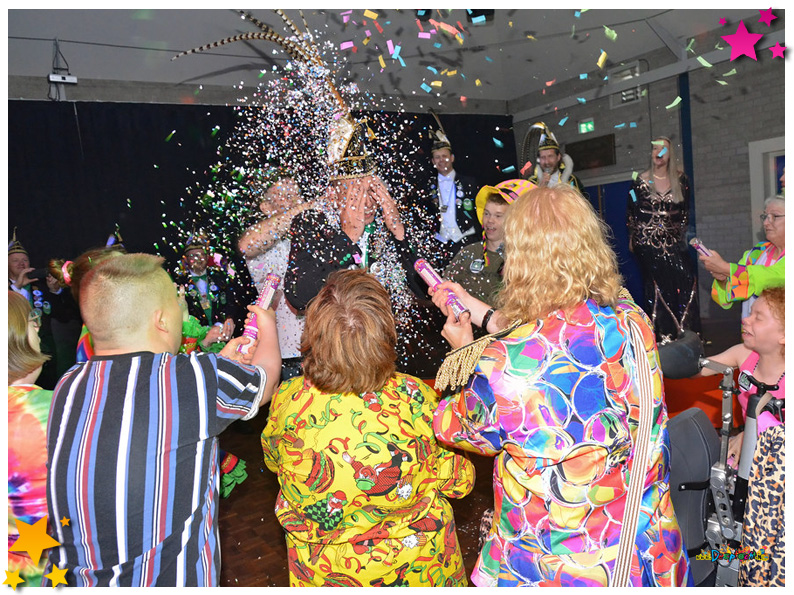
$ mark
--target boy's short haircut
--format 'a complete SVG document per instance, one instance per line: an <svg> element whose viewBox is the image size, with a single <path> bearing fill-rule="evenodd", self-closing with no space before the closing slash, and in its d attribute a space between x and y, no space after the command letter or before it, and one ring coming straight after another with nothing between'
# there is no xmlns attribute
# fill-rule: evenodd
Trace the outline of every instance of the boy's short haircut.
<svg viewBox="0 0 794 595"><path fill-rule="evenodd" d="M490 193L487 198L485 205L490 203L495 204L499 206L505 206L510 204L499 194L495 192Z"/></svg>
<svg viewBox="0 0 794 595"><path fill-rule="evenodd" d="M121 255L107 260L99 264L86 275L81 283L80 302L80 311L87 327L96 342L118 341L125 335L137 334L154 311L162 306L169 292L175 290L168 274L162 267L164 261L163 257L141 253L134 253Z"/></svg>

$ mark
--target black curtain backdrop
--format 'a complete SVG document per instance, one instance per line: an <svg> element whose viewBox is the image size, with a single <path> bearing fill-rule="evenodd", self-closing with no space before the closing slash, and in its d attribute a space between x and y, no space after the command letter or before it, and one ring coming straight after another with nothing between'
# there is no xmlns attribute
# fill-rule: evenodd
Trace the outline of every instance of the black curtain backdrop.
<svg viewBox="0 0 794 595"><path fill-rule="evenodd" d="M103 245L118 224L127 251L161 253L171 269L179 256L169 247L175 236L169 221L189 220L196 193L187 193L187 187L205 187L209 182L208 167L218 161L218 150L237 122L233 106L20 101L9 101L9 125L8 238L16 226L18 239L30 253L31 266L42 267L51 258L73 259L88 248ZM509 116L441 115L442 123L454 147L456 169L462 174L474 176L482 186L518 176L516 170L505 174L501 170L516 165L515 144ZM423 150L416 157L419 174L424 177L435 173L429 161L429 141L425 127L436 124L430 114L410 114L416 120L410 131L422 136L418 141ZM227 255L236 263L243 264L237 255Z"/></svg>

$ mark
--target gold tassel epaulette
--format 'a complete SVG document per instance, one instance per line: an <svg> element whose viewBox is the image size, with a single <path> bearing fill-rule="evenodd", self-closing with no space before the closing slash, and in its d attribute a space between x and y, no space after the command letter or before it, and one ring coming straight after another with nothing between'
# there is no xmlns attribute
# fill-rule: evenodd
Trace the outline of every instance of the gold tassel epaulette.
<svg viewBox="0 0 794 595"><path fill-rule="evenodd" d="M618 298L620 300L626 300L634 302L634 299L631 294L626 287L622 286L620 290L619 289Z"/></svg>
<svg viewBox="0 0 794 595"><path fill-rule="evenodd" d="M465 385L474 371L483 352L490 343L507 335L523 323L518 321L505 329L485 336L452 351L447 354L437 373L435 381L435 389L440 393L448 387L454 390Z"/></svg>

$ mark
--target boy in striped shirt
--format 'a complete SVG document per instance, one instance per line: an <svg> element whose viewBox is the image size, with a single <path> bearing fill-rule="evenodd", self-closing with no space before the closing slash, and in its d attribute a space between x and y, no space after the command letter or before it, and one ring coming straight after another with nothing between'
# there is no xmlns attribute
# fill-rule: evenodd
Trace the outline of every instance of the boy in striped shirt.
<svg viewBox="0 0 794 595"><path fill-rule="evenodd" d="M96 353L89 361L75 366L61 378L53 397L48 428L48 514L60 546L49 550L49 572L54 564L65 569L69 586L217 586L221 570L217 519L218 481L218 434L234 420L254 418L260 406L270 400L278 383L281 362L273 311L249 307L257 316L259 340L248 365L230 360L243 338L233 339L219 355L209 353L177 355L181 340L182 316L175 285L162 267L162 258L145 254L128 254L100 263L81 283L80 310L93 339Z"/></svg>

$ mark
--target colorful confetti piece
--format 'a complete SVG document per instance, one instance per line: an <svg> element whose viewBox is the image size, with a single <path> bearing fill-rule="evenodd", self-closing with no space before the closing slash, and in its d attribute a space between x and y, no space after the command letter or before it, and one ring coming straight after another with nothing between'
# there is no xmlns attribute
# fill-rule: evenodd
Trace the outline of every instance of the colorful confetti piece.
<svg viewBox="0 0 794 595"><path fill-rule="evenodd" d="M671 109L679 105L682 100L681 96L677 96L675 100L670 104L666 106L667 110Z"/></svg>
<svg viewBox="0 0 794 595"><path fill-rule="evenodd" d="M345 41L340 44L339 49L342 50L348 49L352 47L355 45L353 41Z"/></svg>
<svg viewBox="0 0 794 595"><path fill-rule="evenodd" d="M432 88L426 84L422 82L421 87L422 89L428 93L430 93L432 92Z"/></svg>
<svg viewBox="0 0 794 595"><path fill-rule="evenodd" d="M509 173L514 172L516 168L515 167L514 165L510 165L502 170L503 173Z"/></svg>
<svg viewBox="0 0 794 595"><path fill-rule="evenodd" d="M701 56L697 56L697 60L700 64L706 68L711 68L713 64L711 64Z"/></svg>
<svg viewBox="0 0 794 595"><path fill-rule="evenodd" d="M564 126L564 125L570 117L566 116L559 121L558 125L560 126Z"/></svg>
<svg viewBox="0 0 794 595"><path fill-rule="evenodd" d="M736 74L737 72L735 68L727 72L722 75L723 77L732 76Z"/></svg>
<svg viewBox="0 0 794 595"><path fill-rule="evenodd" d="M659 157L664 156L667 152L668 151L666 145L659 153L658 155Z"/></svg>
<svg viewBox="0 0 794 595"><path fill-rule="evenodd" d="M601 53L597 62L597 65L599 69L603 68L604 65L608 57L606 52L602 50L601 49Z"/></svg>
<svg viewBox="0 0 794 595"><path fill-rule="evenodd" d="M605 35L608 39L614 42L615 41L617 37L617 32L612 29L611 29L605 25L604 24L604 29Z"/></svg>
<svg viewBox="0 0 794 595"><path fill-rule="evenodd" d="M165 142L169 142L173 136L175 134L176 130L172 130L172 132L165 138Z"/></svg>
<svg viewBox="0 0 794 595"><path fill-rule="evenodd" d="M626 123L624 122L619 124L618 124L614 126L614 128L619 129L625 128L626 127Z"/></svg>
<svg viewBox="0 0 794 595"><path fill-rule="evenodd" d="M693 38L691 38L685 50L689 52L694 53L693 46L695 39Z"/></svg>
<svg viewBox="0 0 794 595"><path fill-rule="evenodd" d="M729 84L725 81L724 81L717 79L716 82L724 86Z"/></svg>
<svg viewBox="0 0 794 595"><path fill-rule="evenodd" d="M386 68L385 62L382 55L379 55L378 57L381 68L384 69Z"/></svg>
<svg viewBox="0 0 794 595"><path fill-rule="evenodd" d="M586 99L585 98L577 97L577 101L582 104L584 104L586 103Z"/></svg>
<svg viewBox="0 0 794 595"><path fill-rule="evenodd" d="M554 80L548 81L545 83L547 87L553 85L556 81L556 79L552 79Z"/></svg>
<svg viewBox="0 0 794 595"><path fill-rule="evenodd" d="M634 189L630 189L630 194L633 201L635 203L637 202L637 198Z"/></svg>
<svg viewBox="0 0 794 595"><path fill-rule="evenodd" d="M498 139L494 137L492 137L494 144L497 148L503 148L504 146L503 142Z"/></svg>
<svg viewBox="0 0 794 595"><path fill-rule="evenodd" d="M435 68L431 66L427 66L427 69L431 71L432 72L437 75L438 74L438 70Z"/></svg>
<svg viewBox="0 0 794 595"><path fill-rule="evenodd" d="M378 19L379 14L369 10L365 10L364 13L364 17L372 19Z"/></svg>
<svg viewBox="0 0 794 595"><path fill-rule="evenodd" d="M588 74L586 73L582 73L579 75L579 79L582 80L584 80L588 78Z"/></svg>

